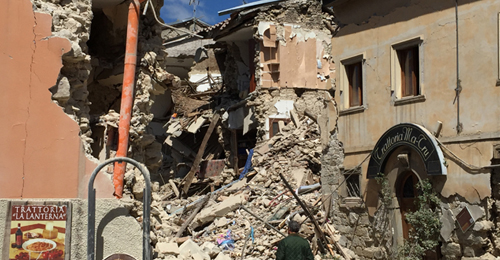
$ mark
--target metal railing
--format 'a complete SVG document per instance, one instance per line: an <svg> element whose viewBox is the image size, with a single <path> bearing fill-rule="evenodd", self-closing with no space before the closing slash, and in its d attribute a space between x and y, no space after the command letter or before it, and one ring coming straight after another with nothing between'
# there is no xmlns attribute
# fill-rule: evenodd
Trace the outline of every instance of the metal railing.
<svg viewBox="0 0 500 260"><path fill-rule="evenodd" d="M87 235L88 233L87 242L87 260L95 260L95 222L96 192L94 188L94 183L96 176L102 168L108 164L115 162L124 162L132 164L141 171L144 176L145 182L145 188L143 198L143 253L142 260L151 260L150 245L150 214L151 210L150 206L151 202L151 184L149 171L143 166L136 161L132 159L124 157L118 157L109 159L98 165L90 177L88 188L88 226Z"/></svg>

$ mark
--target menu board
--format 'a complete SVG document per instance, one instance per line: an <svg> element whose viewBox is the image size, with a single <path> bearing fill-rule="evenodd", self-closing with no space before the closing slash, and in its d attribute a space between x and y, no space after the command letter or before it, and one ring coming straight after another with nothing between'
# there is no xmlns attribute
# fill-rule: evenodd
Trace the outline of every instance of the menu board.
<svg viewBox="0 0 500 260"><path fill-rule="evenodd" d="M8 250L8 260L28 260L32 259L47 260L58 260L69 259L69 252L66 251L69 249L69 236L71 228L71 220L70 216L71 210L69 202L12 202L9 208L9 217L7 221L7 227L11 228L6 233L6 242Z"/></svg>

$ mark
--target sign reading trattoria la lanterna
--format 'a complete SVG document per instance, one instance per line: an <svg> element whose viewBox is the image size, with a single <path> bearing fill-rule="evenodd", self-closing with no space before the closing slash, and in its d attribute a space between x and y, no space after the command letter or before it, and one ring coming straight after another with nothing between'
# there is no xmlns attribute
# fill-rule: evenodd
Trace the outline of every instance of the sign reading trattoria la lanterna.
<svg viewBox="0 0 500 260"><path fill-rule="evenodd" d="M10 203L7 224L9 228L6 233L4 240L4 249L0 258L12 260L46 259L55 260L68 260L70 255L67 250L69 249L71 225L71 203L64 201L12 201Z"/></svg>
<svg viewBox="0 0 500 260"><path fill-rule="evenodd" d="M446 169L443 164L444 160L442 153L433 136L424 128L415 124L403 123L394 126L384 133L375 146L372 152L368 169L367 178L372 178L376 177L378 173L382 172L387 158L396 147L405 146L409 147L421 157L425 164L428 175L446 175Z"/></svg>
<svg viewBox="0 0 500 260"><path fill-rule="evenodd" d="M12 206L12 220L66 220L66 212L67 206L48 206L44 205L38 206L29 206L19 205L17 206Z"/></svg>

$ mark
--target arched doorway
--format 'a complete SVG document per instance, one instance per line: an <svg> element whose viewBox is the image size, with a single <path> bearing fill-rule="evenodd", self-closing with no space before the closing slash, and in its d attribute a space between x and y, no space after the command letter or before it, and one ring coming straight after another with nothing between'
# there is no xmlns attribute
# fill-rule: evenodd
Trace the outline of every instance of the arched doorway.
<svg viewBox="0 0 500 260"><path fill-rule="evenodd" d="M420 193L416 186L420 180L418 176L411 170L407 170L401 173L399 181L396 187L396 194L398 199L401 217L402 233L404 239L407 240L409 239L409 233L412 227L408 222L406 216L407 213L414 212L417 210L416 200ZM436 260L441 258L440 246L438 246L432 250L426 252L422 259L425 260Z"/></svg>
<svg viewBox="0 0 500 260"><path fill-rule="evenodd" d="M408 222L406 218L406 214L412 212L416 210L415 200L418 195L418 192L415 186L419 181L417 176L411 171L406 171L401 174L401 178L399 184L397 188L397 196L399 204L400 209L403 235L404 239L409 239L409 233L411 226Z"/></svg>

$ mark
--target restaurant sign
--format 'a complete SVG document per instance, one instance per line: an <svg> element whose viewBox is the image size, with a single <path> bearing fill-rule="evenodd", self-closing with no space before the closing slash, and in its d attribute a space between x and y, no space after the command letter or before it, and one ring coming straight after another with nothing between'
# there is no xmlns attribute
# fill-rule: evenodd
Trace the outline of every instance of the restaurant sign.
<svg viewBox="0 0 500 260"><path fill-rule="evenodd" d="M416 124L407 123L403 123L394 126L384 133L375 146L372 152L368 167L367 178L374 178L383 171L383 168L388 157L395 149L401 146L406 146L412 148L422 159L429 175L447 175L447 170L444 163L444 158L442 152L437 143L433 135L423 127Z"/></svg>
<svg viewBox="0 0 500 260"><path fill-rule="evenodd" d="M4 250L2 259L17 260L27 260L32 259L49 260L58 260L69 259L69 247L71 220L71 208L69 202L43 202L18 201L10 203L7 222L7 227L10 227L9 231L5 233L4 242Z"/></svg>

